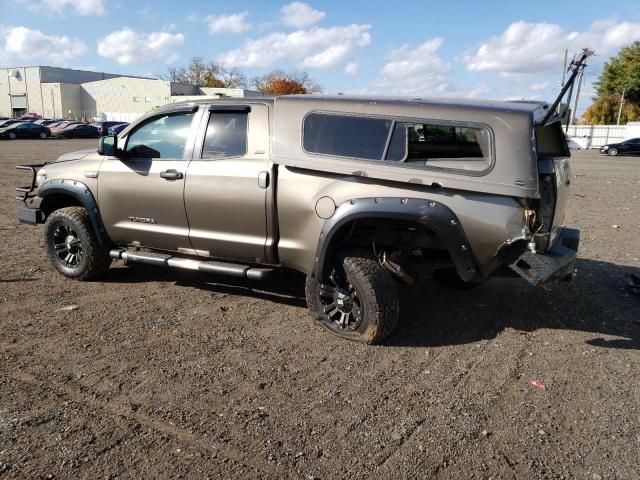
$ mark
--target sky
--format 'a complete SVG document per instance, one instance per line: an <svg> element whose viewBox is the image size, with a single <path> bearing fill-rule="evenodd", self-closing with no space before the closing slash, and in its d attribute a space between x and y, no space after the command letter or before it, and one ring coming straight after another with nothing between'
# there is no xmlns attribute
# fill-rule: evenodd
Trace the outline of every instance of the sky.
<svg viewBox="0 0 640 480"><path fill-rule="evenodd" d="M241 69L249 78L277 69L306 71L329 93L542 100L553 101L560 87L565 48L571 56L586 46L596 51L587 68L579 112L588 106L594 93L592 85L602 70L603 64L623 47L640 39L640 0L595 1L591 0L479 1L321 1L295 2L266 0L203 1L85 0L0 0L0 66L48 65L154 77L166 76L168 67L182 66L194 55Z"/></svg>

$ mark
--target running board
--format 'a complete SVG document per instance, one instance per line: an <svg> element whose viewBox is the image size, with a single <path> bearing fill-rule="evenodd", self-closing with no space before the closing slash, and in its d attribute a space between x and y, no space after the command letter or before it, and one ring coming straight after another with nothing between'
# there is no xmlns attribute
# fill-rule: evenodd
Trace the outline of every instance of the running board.
<svg viewBox="0 0 640 480"><path fill-rule="evenodd" d="M265 280L274 270L270 268L251 267L246 265L228 263L213 261L206 261L177 257L168 254L152 253L142 253L132 252L120 249L114 249L110 251L110 257L114 259L121 259L127 262L140 263L164 267L172 267L193 270L254 280Z"/></svg>

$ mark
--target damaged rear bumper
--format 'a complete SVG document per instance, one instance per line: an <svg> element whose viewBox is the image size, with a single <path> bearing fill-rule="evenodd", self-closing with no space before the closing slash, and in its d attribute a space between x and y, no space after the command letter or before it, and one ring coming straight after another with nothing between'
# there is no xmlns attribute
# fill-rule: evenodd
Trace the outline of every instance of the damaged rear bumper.
<svg viewBox="0 0 640 480"><path fill-rule="evenodd" d="M535 253L527 251L508 263L508 266L519 275L533 285L549 283L563 279L570 279L573 272L580 240L580 233L578 229L563 228L559 236L558 240L552 248L543 253Z"/></svg>

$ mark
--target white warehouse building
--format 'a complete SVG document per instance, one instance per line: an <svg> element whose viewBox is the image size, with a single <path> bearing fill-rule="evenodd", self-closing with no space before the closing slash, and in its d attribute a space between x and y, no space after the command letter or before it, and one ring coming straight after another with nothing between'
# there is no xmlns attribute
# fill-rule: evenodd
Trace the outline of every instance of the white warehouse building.
<svg viewBox="0 0 640 480"><path fill-rule="evenodd" d="M202 88L192 85L139 77L45 66L31 66L29 67L0 67L0 116L9 117L19 117L27 112L38 114L45 118L61 118L88 121L94 119L121 121L131 121L143 114L161 105L203 95L240 97L263 95L259 92L241 89L211 88Z"/></svg>

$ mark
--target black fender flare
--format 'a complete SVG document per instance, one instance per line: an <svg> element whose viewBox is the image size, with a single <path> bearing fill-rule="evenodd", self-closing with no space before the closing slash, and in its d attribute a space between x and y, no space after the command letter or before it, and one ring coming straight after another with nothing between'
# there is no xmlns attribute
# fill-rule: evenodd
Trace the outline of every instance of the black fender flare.
<svg viewBox="0 0 640 480"><path fill-rule="evenodd" d="M112 244L104 227L100 214L96 200L88 187L83 183L75 180L59 179L52 179L44 182L38 191L38 196L43 199L43 204L47 198L56 195L66 195L74 198L88 211L91 224L98 240L101 245L108 245Z"/></svg>
<svg viewBox="0 0 640 480"><path fill-rule="evenodd" d="M335 235L341 227L354 220L368 218L397 219L411 221L423 225L436 234L446 247L455 265L457 272L463 280L468 281L476 276L476 266L474 257L464 231L456 215L445 205L437 201L425 199L390 197L380 197L378 198L364 198L352 199L341 204L336 210L333 216L326 221L321 231L318 243L313 274L318 279L326 278L331 246Z"/></svg>

